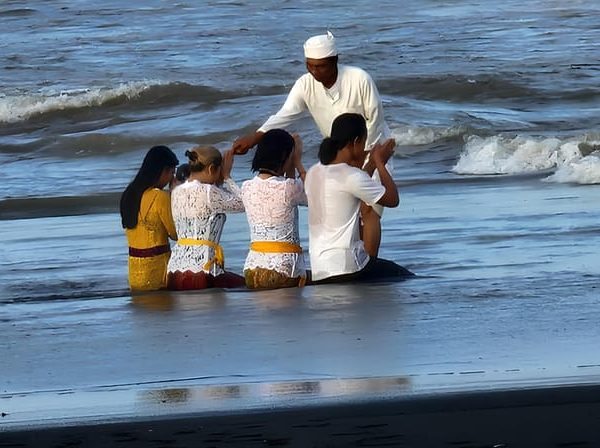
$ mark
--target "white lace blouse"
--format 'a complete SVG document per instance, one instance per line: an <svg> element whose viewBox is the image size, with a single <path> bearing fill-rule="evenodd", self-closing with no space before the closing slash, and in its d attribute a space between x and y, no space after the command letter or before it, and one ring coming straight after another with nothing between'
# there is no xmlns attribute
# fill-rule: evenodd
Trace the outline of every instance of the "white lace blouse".
<svg viewBox="0 0 600 448"><path fill-rule="evenodd" d="M273 241L300 244L298 218L298 205L306 205L306 197L302 180L274 176L266 179L257 176L242 183L242 197L249 225L251 241ZM250 250L245 262L244 270L253 269L258 267L277 271L292 278L302 276L306 274L304 257L302 253L264 253Z"/></svg>
<svg viewBox="0 0 600 448"><path fill-rule="evenodd" d="M171 194L171 205L173 218L177 232L178 240L186 239L209 240L219 243L221 233L224 220L214 220L215 215L222 213L244 211L240 189L231 179L227 179L222 186L202 183L196 180L189 180L175 188ZM183 245L178 243L174 245L168 265L168 272L183 271L190 271L197 273L202 271L216 275L223 273L223 269L215 264L209 269L204 269L204 265L216 255L214 249L206 245Z"/></svg>

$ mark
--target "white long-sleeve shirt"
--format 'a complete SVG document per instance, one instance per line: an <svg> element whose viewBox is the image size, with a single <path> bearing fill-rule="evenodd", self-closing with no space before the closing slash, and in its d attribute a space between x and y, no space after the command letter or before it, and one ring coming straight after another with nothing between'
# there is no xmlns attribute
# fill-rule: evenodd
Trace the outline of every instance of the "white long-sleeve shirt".
<svg viewBox="0 0 600 448"><path fill-rule="evenodd" d="M338 65L338 76L335 84L328 90L308 72L297 80L291 90L282 108L268 119L258 131L264 132L277 128L285 129L308 110L316 123L323 137L330 136L331 126L335 118L342 113L359 113L366 119L368 134L366 149L370 149L373 144L379 140L383 141L392 136L384 118L382 103L376 86L369 74L360 68L350 66Z"/></svg>

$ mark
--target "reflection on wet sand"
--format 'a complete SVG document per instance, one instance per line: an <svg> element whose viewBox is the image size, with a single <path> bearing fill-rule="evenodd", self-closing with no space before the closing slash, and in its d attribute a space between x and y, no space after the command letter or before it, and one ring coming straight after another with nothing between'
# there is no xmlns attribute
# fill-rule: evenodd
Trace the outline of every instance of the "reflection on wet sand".
<svg viewBox="0 0 600 448"><path fill-rule="evenodd" d="M357 284L343 284L310 286L302 288L291 288L267 290L247 290L242 288L233 290L214 288L204 290L184 291L171 291L165 290L133 293L131 302L135 307L151 311L193 310L203 312L226 307L229 301L233 301L247 294L251 294L253 303L263 309L270 310L284 309L297 307L303 302L311 309L325 309L329 310L344 309L349 306L367 304L372 300L387 301L396 299L399 292L392 283L361 284L360 290L365 294L357 295Z"/></svg>
<svg viewBox="0 0 600 448"><path fill-rule="evenodd" d="M155 402L166 403L183 403L188 401L191 394L191 390L187 388L171 388L167 389L164 389L148 391L147 390L148 398Z"/></svg>
<svg viewBox="0 0 600 448"><path fill-rule="evenodd" d="M287 289L269 290L258 290L252 291L253 299L261 308L269 310L283 309L297 307L302 299L302 289L298 288L285 288Z"/></svg>
<svg viewBox="0 0 600 448"><path fill-rule="evenodd" d="M403 293L395 285L395 283L378 282L376 283L369 283L357 284L347 283L320 285L310 286L305 288L305 295L309 303L310 308L316 310L325 309L329 310L340 309L344 309L350 306L368 304L372 301L382 302L398 301L398 295Z"/></svg>
<svg viewBox="0 0 600 448"><path fill-rule="evenodd" d="M206 398L213 398L217 399L222 398L226 399L229 398L239 398L248 393L246 385L218 385L206 388L203 393Z"/></svg>
<svg viewBox="0 0 600 448"><path fill-rule="evenodd" d="M203 312L225 307L227 300L227 294L224 290L212 289L209 291L191 291L181 292L162 290L136 294L132 296L131 302L134 307L150 311L171 311L176 310L180 311L191 310Z"/></svg>
<svg viewBox="0 0 600 448"><path fill-rule="evenodd" d="M284 381L264 383L253 383L222 385L212 385L140 391L140 399L154 403L169 404L180 404L186 402L201 404L204 400L237 399L246 399L262 401L272 398L294 397L299 395L323 398L342 398L366 396L372 397L379 396L396 396L400 393L406 392L409 385L409 377L376 377L368 378L330 379L303 381Z"/></svg>
<svg viewBox="0 0 600 448"><path fill-rule="evenodd" d="M175 300L167 291L160 291L158 292L154 292L141 295L133 295L131 301L134 306L152 311L172 311L175 307Z"/></svg>

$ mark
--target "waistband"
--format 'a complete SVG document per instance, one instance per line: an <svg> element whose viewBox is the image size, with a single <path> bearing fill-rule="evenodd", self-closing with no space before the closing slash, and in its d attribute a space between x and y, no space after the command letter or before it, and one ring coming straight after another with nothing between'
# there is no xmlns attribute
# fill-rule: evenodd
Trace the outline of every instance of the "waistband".
<svg viewBox="0 0 600 448"><path fill-rule="evenodd" d="M169 243L165 245L157 246L149 248L142 249L131 247L129 247L129 256L140 258L144 258L157 256L166 253L170 252L170 248Z"/></svg>
<svg viewBox="0 0 600 448"><path fill-rule="evenodd" d="M223 269L225 261L224 258L224 252L222 246L215 242L210 240L196 239L186 238L182 238L177 241L178 245L191 246L199 246L203 245L207 246L211 248L215 251L215 256L206 262L202 269L208 270L215 264Z"/></svg>
<svg viewBox="0 0 600 448"><path fill-rule="evenodd" d="M255 241L250 243L250 249L257 252L270 253L302 253L303 251L301 246L297 244L287 242L267 241Z"/></svg>

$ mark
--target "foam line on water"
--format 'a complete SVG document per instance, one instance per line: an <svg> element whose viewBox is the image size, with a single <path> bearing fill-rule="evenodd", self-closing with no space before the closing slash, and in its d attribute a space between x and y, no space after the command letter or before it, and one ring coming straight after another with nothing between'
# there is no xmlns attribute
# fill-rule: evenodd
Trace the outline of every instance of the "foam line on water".
<svg viewBox="0 0 600 448"><path fill-rule="evenodd" d="M540 172L551 170L555 172L545 179L551 182L589 184L600 184L600 142L592 140L594 136L575 137L566 139L552 138L538 138L521 136L513 137L505 137L497 135L489 137L469 136L459 159L452 169L453 173L470 175L517 174Z"/></svg>

